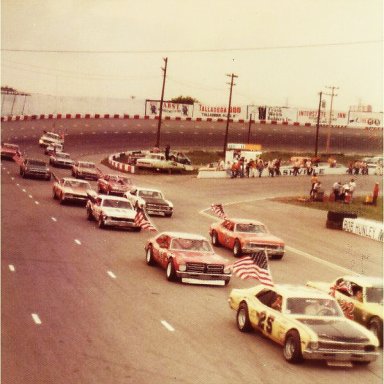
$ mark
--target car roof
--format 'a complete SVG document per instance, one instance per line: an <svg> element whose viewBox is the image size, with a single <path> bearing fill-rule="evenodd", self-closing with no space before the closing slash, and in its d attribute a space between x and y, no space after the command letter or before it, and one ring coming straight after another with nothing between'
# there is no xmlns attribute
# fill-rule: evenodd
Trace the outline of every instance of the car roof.
<svg viewBox="0 0 384 384"><path fill-rule="evenodd" d="M80 160L79 162L78 160L78 164L94 164L95 166L95 163L90 161L84 161Z"/></svg>
<svg viewBox="0 0 384 384"><path fill-rule="evenodd" d="M252 224L265 225L261 222L253 219L235 218L232 218L232 217L227 220L229 220L237 224L237 223L242 224Z"/></svg>
<svg viewBox="0 0 384 384"><path fill-rule="evenodd" d="M377 277L363 276L357 275L359 276L345 275L347 276L342 276L338 278L342 278L345 280L351 281L361 286L368 287L383 287L383 282L382 278Z"/></svg>
<svg viewBox="0 0 384 384"><path fill-rule="evenodd" d="M106 195L101 195L103 194L97 196L103 200L108 200L123 201L128 202L128 200L126 198L118 196Z"/></svg>
<svg viewBox="0 0 384 384"><path fill-rule="evenodd" d="M153 191L160 192L161 194L161 190L153 188L145 187L136 187L135 189L140 190L144 190Z"/></svg>
<svg viewBox="0 0 384 384"><path fill-rule="evenodd" d="M70 156L70 154L65 152L59 151L61 152L55 152L57 153L55 154L66 155Z"/></svg>
<svg viewBox="0 0 384 384"><path fill-rule="evenodd" d="M16 144L8 143L4 143L1 145L5 146L18 147L20 147Z"/></svg>
<svg viewBox="0 0 384 384"><path fill-rule="evenodd" d="M330 297L328 293L318 290L314 288L302 285L284 284L275 284L273 288L274 288L277 293L285 297L289 297L316 298L322 298L329 299Z"/></svg>
<svg viewBox="0 0 384 384"><path fill-rule="evenodd" d="M89 184L90 183L86 180L81 180L71 177L63 177L62 180L67 181L74 181L84 183L84 182Z"/></svg>
<svg viewBox="0 0 384 384"><path fill-rule="evenodd" d="M207 240L207 238L202 235L189 233L183 232L171 231L167 231L159 234L159 236L162 235L167 235L171 237L178 238L184 238L196 240Z"/></svg>

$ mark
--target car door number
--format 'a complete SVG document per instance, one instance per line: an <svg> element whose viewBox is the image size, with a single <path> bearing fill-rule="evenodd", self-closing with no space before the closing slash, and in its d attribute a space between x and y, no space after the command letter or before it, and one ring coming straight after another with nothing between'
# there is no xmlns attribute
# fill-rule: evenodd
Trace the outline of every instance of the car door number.
<svg viewBox="0 0 384 384"><path fill-rule="evenodd" d="M266 312L260 312L259 315L258 326L261 330L265 330L267 333L271 334L272 332L272 328L275 317L271 315L269 316L266 315Z"/></svg>

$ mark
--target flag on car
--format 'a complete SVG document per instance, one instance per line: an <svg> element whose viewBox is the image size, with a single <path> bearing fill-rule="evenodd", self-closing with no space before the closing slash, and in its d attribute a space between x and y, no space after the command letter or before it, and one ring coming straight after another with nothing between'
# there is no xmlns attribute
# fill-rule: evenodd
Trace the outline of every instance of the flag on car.
<svg viewBox="0 0 384 384"><path fill-rule="evenodd" d="M261 284L268 286L273 286L272 277L269 270L266 252L263 250L244 257L236 261L233 265L233 274L242 279L253 278L259 280Z"/></svg>
<svg viewBox="0 0 384 384"><path fill-rule="evenodd" d="M352 287L350 282L346 281L342 281L330 287L330 291L329 294L334 297L335 297L335 293L336 291L340 291L343 293L348 295L349 296L353 296L353 292Z"/></svg>
<svg viewBox="0 0 384 384"><path fill-rule="evenodd" d="M134 222L135 225L144 229L157 232L157 230L152 224L142 208L137 208L137 212L135 217Z"/></svg>
<svg viewBox="0 0 384 384"><path fill-rule="evenodd" d="M211 204L211 209L214 214L219 217L223 219L226 219L227 217L224 211L222 204Z"/></svg>

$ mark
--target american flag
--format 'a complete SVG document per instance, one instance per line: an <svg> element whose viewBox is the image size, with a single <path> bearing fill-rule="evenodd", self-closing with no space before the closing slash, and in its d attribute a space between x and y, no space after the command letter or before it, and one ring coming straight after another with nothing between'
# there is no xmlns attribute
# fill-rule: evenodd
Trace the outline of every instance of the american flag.
<svg viewBox="0 0 384 384"><path fill-rule="evenodd" d="M211 209L214 214L219 217L223 219L226 219L227 217L224 212L224 210L222 204L211 204Z"/></svg>
<svg viewBox="0 0 384 384"><path fill-rule="evenodd" d="M233 264L233 274L242 279L253 278L259 280L261 284L268 286L273 286L272 277L269 270L266 252L263 250L244 257L240 259Z"/></svg>
<svg viewBox="0 0 384 384"><path fill-rule="evenodd" d="M137 212L134 220L134 224L144 229L157 232L157 230L152 224L146 215L143 209L138 207Z"/></svg>
<svg viewBox="0 0 384 384"><path fill-rule="evenodd" d="M353 292L352 287L350 282L342 281L330 287L330 291L329 294L334 297L335 297L335 291L341 291L348 295L348 296L352 296L353 294Z"/></svg>

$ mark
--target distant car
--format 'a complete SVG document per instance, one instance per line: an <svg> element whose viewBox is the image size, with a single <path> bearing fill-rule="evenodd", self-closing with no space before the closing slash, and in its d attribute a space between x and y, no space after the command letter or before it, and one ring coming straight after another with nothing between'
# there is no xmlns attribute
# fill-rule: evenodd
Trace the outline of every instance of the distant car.
<svg viewBox="0 0 384 384"><path fill-rule="evenodd" d="M64 140L63 136L53 132L44 132L42 136L40 137L39 141L39 145L45 147L49 146L51 144L64 144Z"/></svg>
<svg viewBox="0 0 384 384"><path fill-rule="evenodd" d="M87 161L75 161L72 167L72 175L76 178L82 178L86 179L87 178L93 180L98 180L100 175L98 170L96 167L95 163Z"/></svg>
<svg viewBox="0 0 384 384"><path fill-rule="evenodd" d="M64 148L62 144L57 143L53 143L53 144L48 145L45 149L44 153L49 156L57 152L63 152Z"/></svg>
<svg viewBox="0 0 384 384"><path fill-rule="evenodd" d="M72 178L66 177L56 181L53 185L53 199L59 199L60 203L63 204L68 201L75 202L86 203L88 199L88 194L92 193L93 190L89 182Z"/></svg>
<svg viewBox="0 0 384 384"><path fill-rule="evenodd" d="M20 155L20 150L18 145L9 143L3 143L1 146L1 157L2 159L13 160L13 159L16 155Z"/></svg>
<svg viewBox="0 0 384 384"><path fill-rule="evenodd" d="M133 187L130 191L125 193L124 195L132 204L135 208L140 207L144 207L148 214L163 215L167 217L171 217L173 213L173 204L168 200L166 200L163 194L160 190L156 189L141 187Z"/></svg>
<svg viewBox="0 0 384 384"><path fill-rule="evenodd" d="M381 346L383 343L383 282L382 278L363 276L344 276L336 278L332 283L327 282L309 281L307 285L332 294L346 311L350 311L351 317L353 320L363 325L374 333L378 337ZM352 293L360 290L362 293L361 298L355 297Z"/></svg>
<svg viewBox="0 0 384 384"><path fill-rule="evenodd" d="M51 179L51 172L49 168L45 162L41 160L32 159L26 158L28 159L24 159L20 166L20 174L23 178L30 177L42 178L48 181Z"/></svg>
<svg viewBox="0 0 384 384"><path fill-rule="evenodd" d="M155 169L164 170L168 169L171 170L182 170L186 169L185 164L182 164L170 159L171 160L166 160L164 153L148 153L145 157L136 159L136 166L139 168Z"/></svg>
<svg viewBox="0 0 384 384"><path fill-rule="evenodd" d="M106 195L88 194L88 199L86 207L87 216L88 220L97 220L99 228L103 228L107 226L126 228L131 228L139 232L142 228L135 223L136 212L129 201L122 197Z"/></svg>
<svg viewBox="0 0 384 384"><path fill-rule="evenodd" d="M178 163L188 165L192 165L192 163L189 157L187 156L182 152L171 152L169 156L170 160L176 161Z"/></svg>
<svg viewBox="0 0 384 384"><path fill-rule="evenodd" d="M52 166L57 167L72 168L74 161L70 156L68 153L60 152L56 152L51 155L50 158L49 162Z"/></svg>
<svg viewBox="0 0 384 384"><path fill-rule="evenodd" d="M255 220L232 218L213 223L210 228L209 233L211 237L212 245L217 246L221 245L232 250L235 257L239 257L244 254L256 252L261 250L265 250L269 258L280 259L284 256L285 250L285 244L283 240L271 234L266 226L262 223Z"/></svg>
<svg viewBox="0 0 384 384"><path fill-rule="evenodd" d="M127 176L115 175L107 174L98 179L98 192L100 193L118 195L124 195L124 193L130 191L134 186L131 178L125 177Z"/></svg>
<svg viewBox="0 0 384 384"><path fill-rule="evenodd" d="M277 284L272 288L261 285L245 289L233 289L229 296L229 305L237 313L236 318L238 329L242 332L248 332L254 329L259 331L265 336L283 347L283 355L288 363L298 363L305 359L324 360L328 363L342 362L367 364L377 359L379 353L377 349L379 344L377 337L371 332L359 324L346 318L336 300L325 293L309 287Z"/></svg>
<svg viewBox="0 0 384 384"><path fill-rule="evenodd" d="M208 240L203 236L194 234L177 232L163 232L149 239L145 245L146 261L148 265L153 265L156 263L166 270L166 277L169 281L178 280L185 283L199 284L226 285L229 283L231 276L231 266L227 260L214 252Z"/></svg>
<svg viewBox="0 0 384 384"><path fill-rule="evenodd" d="M368 168L372 168L374 169L379 165L383 166L384 160L383 156L375 156L373 157L366 157L361 160L365 162L366 162L368 167Z"/></svg>

